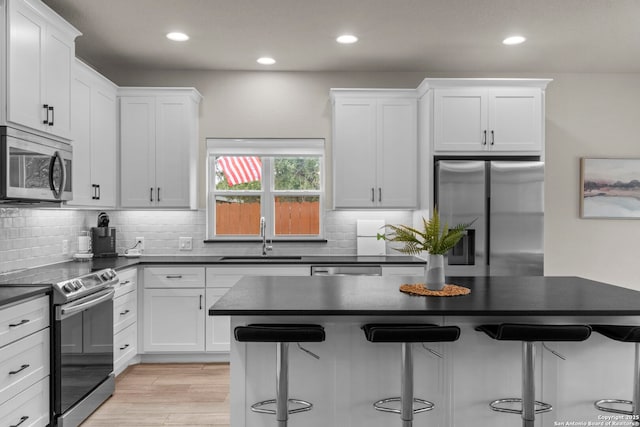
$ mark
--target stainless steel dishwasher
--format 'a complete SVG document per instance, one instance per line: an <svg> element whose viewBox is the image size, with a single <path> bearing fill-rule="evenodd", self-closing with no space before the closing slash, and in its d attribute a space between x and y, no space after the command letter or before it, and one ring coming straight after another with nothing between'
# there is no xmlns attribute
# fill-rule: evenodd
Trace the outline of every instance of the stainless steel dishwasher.
<svg viewBox="0 0 640 427"><path fill-rule="evenodd" d="M314 276L382 276L382 269L380 265L320 265L320 266L311 266L311 275Z"/></svg>

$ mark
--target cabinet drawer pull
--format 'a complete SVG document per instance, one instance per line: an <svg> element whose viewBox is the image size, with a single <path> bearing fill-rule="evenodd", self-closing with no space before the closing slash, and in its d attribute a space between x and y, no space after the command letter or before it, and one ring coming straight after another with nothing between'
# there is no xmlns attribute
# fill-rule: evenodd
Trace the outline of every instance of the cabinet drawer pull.
<svg viewBox="0 0 640 427"><path fill-rule="evenodd" d="M486 145L487 143L487 130L484 130L483 133L483 140L482 145Z"/></svg>
<svg viewBox="0 0 640 427"><path fill-rule="evenodd" d="M375 202L375 190L372 186L371 191L371 202Z"/></svg>
<svg viewBox="0 0 640 427"><path fill-rule="evenodd" d="M100 185L96 185L97 189L97 200L100 200L101 198L101 192Z"/></svg>
<svg viewBox="0 0 640 427"><path fill-rule="evenodd" d="M48 124L50 126L54 126L54 108L53 106L49 106L49 108L48 108L51 113L51 119Z"/></svg>
<svg viewBox="0 0 640 427"><path fill-rule="evenodd" d="M157 190L157 201L160 202L160 187L158 187Z"/></svg>
<svg viewBox="0 0 640 427"><path fill-rule="evenodd" d="M380 203L382 200L382 194L381 187L379 187L378 190L379 195L378 199Z"/></svg>
<svg viewBox="0 0 640 427"><path fill-rule="evenodd" d="M46 119L43 120L43 124L48 125L49 121L49 106L48 104L44 104L43 107L45 111L46 115Z"/></svg>
<svg viewBox="0 0 640 427"><path fill-rule="evenodd" d="M132 283L128 280L122 282L121 281L120 286L128 285L126 284Z"/></svg>
<svg viewBox="0 0 640 427"><path fill-rule="evenodd" d="M29 417L30 416L22 416L17 424L11 425L8 427L17 427L24 423Z"/></svg>
<svg viewBox="0 0 640 427"><path fill-rule="evenodd" d="M494 130L492 130L491 133L491 145L493 146L495 142L495 137Z"/></svg>
<svg viewBox="0 0 640 427"><path fill-rule="evenodd" d="M31 321L28 319L24 319L17 323L13 324L9 324L9 327L17 327L25 324Z"/></svg>
<svg viewBox="0 0 640 427"><path fill-rule="evenodd" d="M203 308L202 301L203 303L203 297L201 294L199 297L199 309L202 310Z"/></svg>
<svg viewBox="0 0 640 427"><path fill-rule="evenodd" d="M12 375L18 374L20 372L30 367L30 365L28 364L23 364L18 370L10 371L9 374Z"/></svg>
<svg viewBox="0 0 640 427"><path fill-rule="evenodd" d="M130 309L129 311L128 309L120 313L121 316L123 316L129 313L130 313Z"/></svg>
<svg viewBox="0 0 640 427"><path fill-rule="evenodd" d="M166 275L166 278L169 279L178 279L182 278L182 275Z"/></svg>
<svg viewBox="0 0 640 427"><path fill-rule="evenodd" d="M120 347L120 350L124 350L130 346L129 344L125 344L124 346Z"/></svg>
<svg viewBox="0 0 640 427"><path fill-rule="evenodd" d="M150 191L150 202L153 202L153 189L151 186Z"/></svg>

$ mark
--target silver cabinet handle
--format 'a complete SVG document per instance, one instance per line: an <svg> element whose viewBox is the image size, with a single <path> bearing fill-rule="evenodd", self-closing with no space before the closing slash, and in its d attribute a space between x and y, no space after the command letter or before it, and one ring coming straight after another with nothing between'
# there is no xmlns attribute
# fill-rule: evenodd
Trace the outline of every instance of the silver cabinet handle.
<svg viewBox="0 0 640 427"><path fill-rule="evenodd" d="M379 198L378 199L380 203L382 199L382 194L381 187L379 187L378 190L378 194Z"/></svg>
<svg viewBox="0 0 640 427"><path fill-rule="evenodd" d="M153 202L153 189L151 186L150 191L150 202Z"/></svg>
<svg viewBox="0 0 640 427"><path fill-rule="evenodd" d="M179 279L183 277L182 275L166 275L166 278L169 279Z"/></svg>
<svg viewBox="0 0 640 427"><path fill-rule="evenodd" d="M17 327L25 324L31 321L29 320L31 319L24 319L17 323L13 324L9 324L9 327Z"/></svg>
<svg viewBox="0 0 640 427"><path fill-rule="evenodd" d="M50 126L54 126L54 108L53 106L49 106L48 109L51 113L51 119L48 124Z"/></svg>
<svg viewBox="0 0 640 427"><path fill-rule="evenodd" d="M120 350L124 350L130 346L129 344L125 344L124 346L120 347Z"/></svg>
<svg viewBox="0 0 640 427"><path fill-rule="evenodd" d="M202 306L203 300L203 295L200 295L199 298L199 309L202 310L203 308L203 304Z"/></svg>
<svg viewBox="0 0 640 427"><path fill-rule="evenodd" d="M372 186L371 191L371 202L375 202L375 190Z"/></svg>
<svg viewBox="0 0 640 427"><path fill-rule="evenodd" d="M120 313L121 316L123 316L129 313L130 313L130 309L129 311L128 309Z"/></svg>
<svg viewBox="0 0 640 427"><path fill-rule="evenodd" d="M17 374L22 371L30 367L30 365L28 364L23 364L19 369L12 371L9 372L10 375L14 375Z"/></svg>
<svg viewBox="0 0 640 427"><path fill-rule="evenodd" d="M46 125L50 124L49 123L49 105L47 104L43 104L43 107L45 111L46 115L46 119L45 119L41 122Z"/></svg>
<svg viewBox="0 0 640 427"><path fill-rule="evenodd" d="M160 196L160 187L158 187L157 190L157 201L159 202L161 201Z"/></svg>
<svg viewBox="0 0 640 427"><path fill-rule="evenodd" d="M484 130L483 133L483 140L482 145L487 145L487 130Z"/></svg>
<svg viewBox="0 0 640 427"><path fill-rule="evenodd" d="M495 142L495 137L494 130L491 130L491 145L493 146Z"/></svg>
<svg viewBox="0 0 640 427"><path fill-rule="evenodd" d="M120 286L128 285L126 284L132 283L128 280L122 282L121 281Z"/></svg>

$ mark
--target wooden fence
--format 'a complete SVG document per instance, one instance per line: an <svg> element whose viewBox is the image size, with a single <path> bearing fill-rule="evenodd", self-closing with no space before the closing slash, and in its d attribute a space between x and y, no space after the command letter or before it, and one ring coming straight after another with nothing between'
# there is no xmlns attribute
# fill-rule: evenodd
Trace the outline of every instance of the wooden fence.
<svg viewBox="0 0 640 427"><path fill-rule="evenodd" d="M275 235L318 235L320 231L319 222L319 202L298 202L276 201L275 208ZM216 203L216 235L259 235L260 203Z"/></svg>

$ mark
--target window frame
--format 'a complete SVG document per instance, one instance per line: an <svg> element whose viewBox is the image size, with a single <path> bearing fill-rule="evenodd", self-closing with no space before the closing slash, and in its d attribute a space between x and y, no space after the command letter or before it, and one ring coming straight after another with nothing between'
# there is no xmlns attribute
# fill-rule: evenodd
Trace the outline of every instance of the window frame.
<svg viewBox="0 0 640 427"><path fill-rule="evenodd" d="M249 234L239 235L219 235L215 233L216 210L215 197L221 194L237 196L256 196L260 197L261 216L265 217L266 225L266 238L270 240L283 241L324 241L325 229L325 178L326 174L325 149L325 140L320 138L262 138L248 139L206 138L206 147L207 151L206 162L206 240L211 241L227 241L231 242L252 241L261 241L261 236ZM302 196L319 197L319 233L311 235L275 235L275 199L280 196ZM262 175L261 190L216 190L214 183L215 170L211 170L217 156L257 156L261 158L262 164ZM275 190L275 164L274 159L283 157L315 157L319 159L320 186L319 190Z"/></svg>

